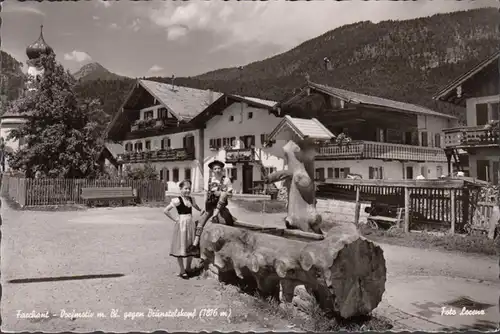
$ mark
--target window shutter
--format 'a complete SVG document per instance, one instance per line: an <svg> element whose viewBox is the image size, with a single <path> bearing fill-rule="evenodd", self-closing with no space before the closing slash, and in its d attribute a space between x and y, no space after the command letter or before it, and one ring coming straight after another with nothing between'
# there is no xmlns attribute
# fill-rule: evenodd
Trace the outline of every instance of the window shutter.
<svg viewBox="0 0 500 334"><path fill-rule="evenodd" d="M434 138L435 143L435 147L436 147L440 148L441 146L441 138L439 133L437 134L435 134L435 140Z"/></svg>
<svg viewBox="0 0 500 334"><path fill-rule="evenodd" d="M344 168L344 178L348 178L347 177L350 173L350 169L351 168L348 167Z"/></svg>
<svg viewBox="0 0 500 334"><path fill-rule="evenodd" d="M488 122L488 105L483 103L484 104L476 104L476 122L478 126L487 124Z"/></svg>
<svg viewBox="0 0 500 334"><path fill-rule="evenodd" d="M373 167L369 167L369 179L373 179L373 173L374 175L373 171Z"/></svg>
<svg viewBox="0 0 500 334"><path fill-rule="evenodd" d="M379 167L379 179L383 179L384 178L383 173L383 167Z"/></svg>
<svg viewBox="0 0 500 334"><path fill-rule="evenodd" d="M427 147L428 145L428 133L426 131L422 131L424 132L421 132L421 146Z"/></svg>

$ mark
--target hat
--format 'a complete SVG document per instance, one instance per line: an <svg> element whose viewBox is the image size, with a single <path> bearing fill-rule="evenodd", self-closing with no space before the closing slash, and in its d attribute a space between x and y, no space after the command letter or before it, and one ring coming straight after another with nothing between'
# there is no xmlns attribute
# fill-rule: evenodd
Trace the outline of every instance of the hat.
<svg viewBox="0 0 500 334"><path fill-rule="evenodd" d="M217 165L221 167L221 169L224 168L225 164L222 162L218 160L215 160L208 164L208 166L211 170L212 169Z"/></svg>

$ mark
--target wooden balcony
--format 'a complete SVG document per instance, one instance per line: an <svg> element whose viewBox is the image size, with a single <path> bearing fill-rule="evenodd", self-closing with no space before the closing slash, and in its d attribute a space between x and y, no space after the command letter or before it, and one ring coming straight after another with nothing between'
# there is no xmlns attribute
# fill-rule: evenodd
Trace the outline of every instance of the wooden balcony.
<svg viewBox="0 0 500 334"><path fill-rule="evenodd" d="M347 145L330 144L320 147L318 151L317 160L336 160L367 159L396 160L403 161L430 162L447 162L446 156L443 149L439 148L425 147L410 145L396 144L379 142L363 141L353 141Z"/></svg>
<svg viewBox="0 0 500 334"><path fill-rule="evenodd" d="M142 163L147 161L154 162L169 161L173 161L194 160L194 150L188 150L184 148L180 148L178 149L161 150L138 152L132 152L123 154L118 156L118 160L122 163Z"/></svg>
<svg viewBox="0 0 500 334"><path fill-rule="evenodd" d="M146 130L159 129L167 127L177 126L178 122L177 120L169 118L170 119L157 119L139 120L135 121L131 127L131 132L144 131Z"/></svg>
<svg viewBox="0 0 500 334"><path fill-rule="evenodd" d="M254 150L251 148L245 148L243 149L232 149L226 150L226 157L225 159L227 163L249 162L253 160L254 156Z"/></svg>
<svg viewBox="0 0 500 334"><path fill-rule="evenodd" d="M484 128L484 126L479 127L465 127L446 129L444 131L444 136L445 148L460 148L465 149L469 148L490 147L499 147L500 133L499 129Z"/></svg>

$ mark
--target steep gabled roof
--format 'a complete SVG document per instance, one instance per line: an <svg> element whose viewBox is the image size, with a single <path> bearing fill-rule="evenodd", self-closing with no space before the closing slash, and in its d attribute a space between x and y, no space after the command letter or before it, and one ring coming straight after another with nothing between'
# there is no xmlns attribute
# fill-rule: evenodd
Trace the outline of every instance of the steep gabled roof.
<svg viewBox="0 0 500 334"><path fill-rule="evenodd" d="M278 102L253 97L249 97L232 94L223 94L209 107L192 119L190 122L200 124L205 123L214 116L218 113L225 109L229 105L228 101L237 102L243 102L255 107L269 110L273 110L278 104Z"/></svg>
<svg viewBox="0 0 500 334"><path fill-rule="evenodd" d="M310 119L294 118L288 115L287 114L273 131L272 131L267 140L269 141L274 140L277 135L285 128L289 128L297 134L299 138L303 139L307 138L315 140L329 140L335 137L321 122L314 118Z"/></svg>
<svg viewBox="0 0 500 334"><path fill-rule="evenodd" d="M320 92L340 99L348 103L388 108L398 112L401 112L441 117L452 119L455 119L456 117L434 111L424 107L412 104L368 95L350 91L316 83L308 82L307 86L304 86ZM286 105L291 103L304 94L304 90L290 99L279 105Z"/></svg>
<svg viewBox="0 0 500 334"><path fill-rule="evenodd" d="M444 87L438 92L433 96L433 99L447 101L454 93L453 91L471 79L476 75L484 70L484 69L498 60L500 56L500 50L499 50L493 54L489 57L478 64L474 67L457 78Z"/></svg>
<svg viewBox="0 0 500 334"><path fill-rule="evenodd" d="M104 138L107 138L110 131L115 125L121 117L124 117L124 108L129 100L137 89L141 87L146 91L166 108L180 121L188 122L199 114L211 104L222 96L222 93L181 86L173 86L170 84L161 83L147 80L138 79L131 89L129 93L109 124L104 134Z"/></svg>
<svg viewBox="0 0 500 334"><path fill-rule="evenodd" d="M172 112L176 118L180 120L189 121L200 113L214 101L223 95L223 93L180 86L173 86L170 84L161 83L147 80L139 80L139 84L143 87L162 104Z"/></svg>

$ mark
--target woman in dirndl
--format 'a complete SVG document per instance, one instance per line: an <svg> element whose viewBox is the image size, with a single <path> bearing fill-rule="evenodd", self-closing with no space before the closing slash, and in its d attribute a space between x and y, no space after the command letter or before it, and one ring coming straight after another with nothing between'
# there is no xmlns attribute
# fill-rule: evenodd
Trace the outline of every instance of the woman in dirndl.
<svg viewBox="0 0 500 334"><path fill-rule="evenodd" d="M195 235L195 223L192 218L192 207L201 212L193 197L190 196L191 190L191 183L189 180L185 180L180 183L180 188L181 196L173 198L168 206L164 210L165 215L175 222L170 252L170 255L177 258L180 271L178 276L184 279L188 279L190 274L192 273L191 264L193 256L197 256L197 252L188 251L188 247L193 243ZM178 220L169 212L175 207L178 214ZM184 267L184 263L183 259L186 259L186 264Z"/></svg>

